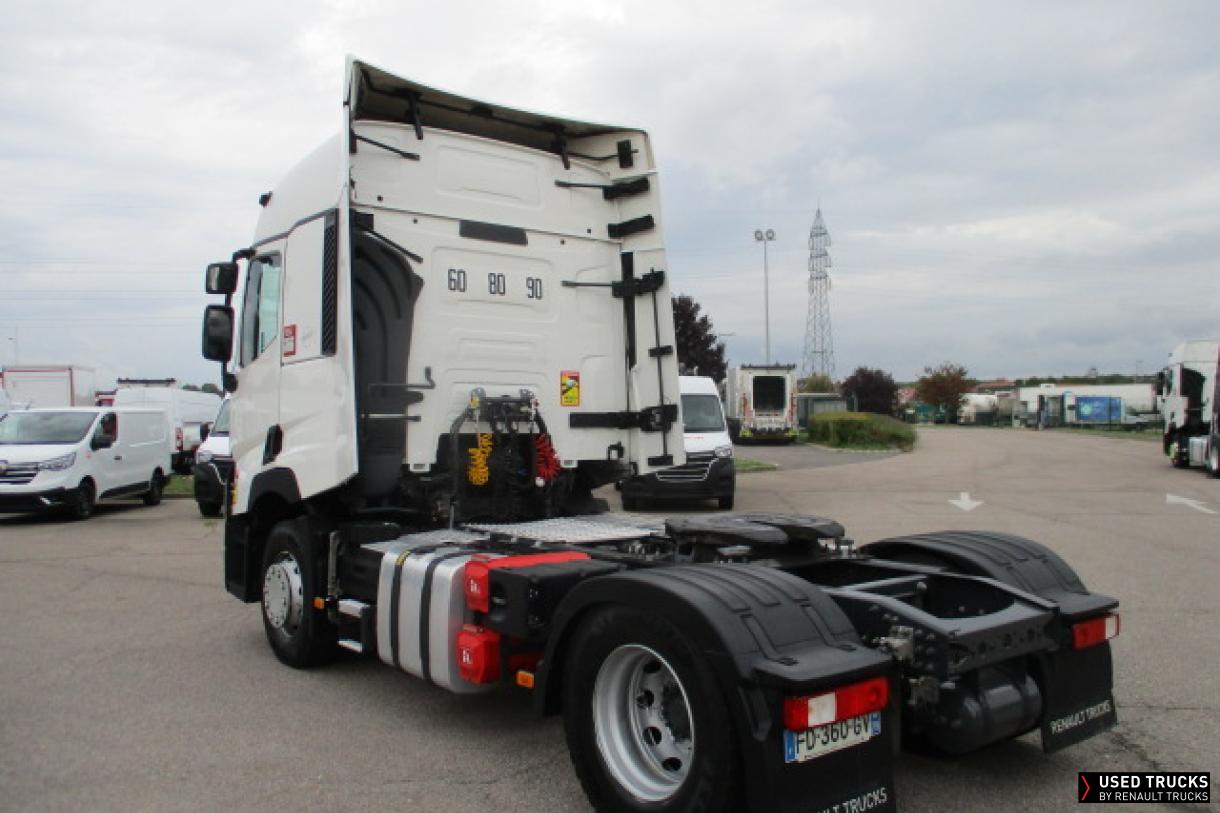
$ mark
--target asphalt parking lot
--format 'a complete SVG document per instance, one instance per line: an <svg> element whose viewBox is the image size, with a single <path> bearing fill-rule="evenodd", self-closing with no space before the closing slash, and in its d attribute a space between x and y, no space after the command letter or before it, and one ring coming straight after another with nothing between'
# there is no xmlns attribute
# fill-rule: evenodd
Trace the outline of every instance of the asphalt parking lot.
<svg viewBox="0 0 1220 813"><path fill-rule="evenodd" d="M303 673L280 666L265 646L258 609L229 598L221 583L221 525L199 517L191 500L103 508L85 524L26 517L0 518L0 607L6 620L0 667L0 810L262 810L580 811L588 809L569 764L559 721L533 719L527 698L512 692L459 698L367 659L350 658L328 668ZM1032 736L951 761L904 754L898 762L897 789L903 811L1031 811L1072 809L1078 770L1207 770L1216 775L1220 760L1220 481L1168 467L1154 444L1054 433L936 428L921 432L920 448L910 455L845 457L843 465L795 466L739 477L737 508L815 513L834 517L860 542L908 532L978 528L1022 534L1049 544L1075 566L1090 589L1121 598L1124 628L1114 647L1120 727L1082 745L1045 757Z"/></svg>

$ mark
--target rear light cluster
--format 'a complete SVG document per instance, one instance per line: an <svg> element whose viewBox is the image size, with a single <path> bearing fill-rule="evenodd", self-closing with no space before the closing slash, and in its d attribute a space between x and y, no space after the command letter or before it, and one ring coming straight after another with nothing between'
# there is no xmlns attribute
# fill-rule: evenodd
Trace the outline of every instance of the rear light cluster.
<svg viewBox="0 0 1220 813"><path fill-rule="evenodd" d="M506 664L509 673L517 673L517 685L532 687L533 671L541 657L541 651L510 652L506 658L501 655L503 646L521 645L522 641L502 636L498 631L476 624L464 624L456 640L455 653L461 677L466 681L477 684L493 683L501 678L502 665ZM493 557L483 554L475 554L465 565L463 579L467 607L475 613L486 614L491 612L491 571L591 559L587 553L572 551L513 556Z"/></svg>
<svg viewBox="0 0 1220 813"><path fill-rule="evenodd" d="M178 451L182 451L184 444L184 438L183 431L180 427L175 430L175 441L176 447Z"/></svg>
<svg viewBox="0 0 1220 813"><path fill-rule="evenodd" d="M784 726L791 731L799 731L849 719L881 710L889 703L890 691L890 680L885 677L878 677L847 685L823 694L784 698Z"/></svg>
<svg viewBox="0 0 1220 813"><path fill-rule="evenodd" d="M1089 648L1103 643L1117 636L1120 631L1120 616L1115 613L1077 623L1072 626L1073 647L1077 650Z"/></svg>

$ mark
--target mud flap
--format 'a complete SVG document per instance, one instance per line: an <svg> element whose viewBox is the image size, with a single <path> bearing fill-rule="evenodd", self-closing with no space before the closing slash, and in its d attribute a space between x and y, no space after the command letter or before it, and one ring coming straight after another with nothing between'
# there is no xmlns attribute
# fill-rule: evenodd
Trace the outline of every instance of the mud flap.
<svg viewBox="0 0 1220 813"><path fill-rule="evenodd" d="M1055 752L1091 737L1115 725L1117 716L1112 690L1112 666L1110 644L1102 644L1085 650L1061 649L1038 658L1041 685L1045 704L1041 727L1043 749L1047 753Z"/></svg>

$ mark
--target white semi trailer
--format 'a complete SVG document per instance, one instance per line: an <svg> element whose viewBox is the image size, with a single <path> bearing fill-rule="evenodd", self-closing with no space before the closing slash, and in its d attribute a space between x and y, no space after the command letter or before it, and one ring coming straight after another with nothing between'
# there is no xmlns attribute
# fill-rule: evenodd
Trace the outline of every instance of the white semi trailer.
<svg viewBox="0 0 1220 813"><path fill-rule="evenodd" d="M1204 466L1213 477L1220 477L1220 437L1217 426L1220 386L1220 340L1194 340L1179 345L1170 353L1168 365L1157 375L1157 391L1163 430L1163 450L1175 467Z"/></svg>
<svg viewBox="0 0 1220 813"><path fill-rule="evenodd" d="M765 513L659 520L597 513L591 488L683 463L673 324L654 155L643 130L546 117L444 93L349 59L340 133L299 164L278 187L264 195L254 241L207 270L207 291L226 297L204 314L204 356L222 363L231 399L233 472L225 513L224 574L230 593L261 606L263 627L277 658L303 668L350 649L459 693L472 695L506 685L531 690L541 714L562 714L573 765L592 803L601 811L896 810L892 749L901 730L958 754L1039 728L1047 751L1093 736L1115 722L1109 639L1119 631L1115 599L1089 592L1056 554L1029 540L1000 534L950 532L884 540L859 551L832 519ZM344 760L343 739L319 730L317 743ZM240 318L231 302L242 288Z"/></svg>

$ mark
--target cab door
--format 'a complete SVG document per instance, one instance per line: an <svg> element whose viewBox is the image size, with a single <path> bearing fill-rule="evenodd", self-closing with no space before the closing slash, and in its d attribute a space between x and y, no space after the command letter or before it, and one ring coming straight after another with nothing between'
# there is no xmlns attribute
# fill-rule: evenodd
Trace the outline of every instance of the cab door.
<svg viewBox="0 0 1220 813"><path fill-rule="evenodd" d="M106 412L96 422L91 441L92 464L90 473L96 485L96 492L99 497L111 491L130 484L126 477L128 465L122 443L123 435L116 412ZM104 448L97 448L97 441L105 435L113 439L111 445Z"/></svg>
<svg viewBox="0 0 1220 813"><path fill-rule="evenodd" d="M281 362L281 325L283 266L283 240L265 246L248 263L242 298L238 345L237 392L231 407L233 458L241 475L236 510L244 512L246 495L253 476L274 464L282 445L282 430L279 425Z"/></svg>

